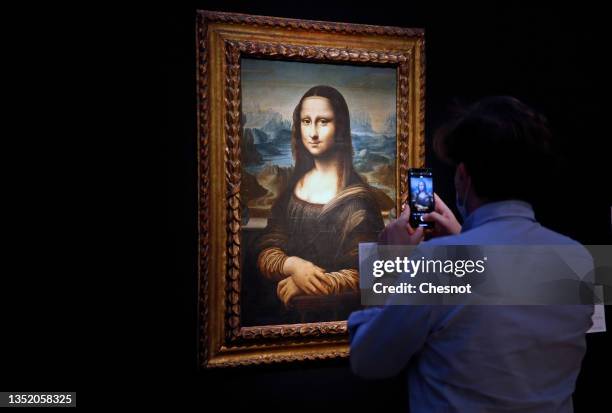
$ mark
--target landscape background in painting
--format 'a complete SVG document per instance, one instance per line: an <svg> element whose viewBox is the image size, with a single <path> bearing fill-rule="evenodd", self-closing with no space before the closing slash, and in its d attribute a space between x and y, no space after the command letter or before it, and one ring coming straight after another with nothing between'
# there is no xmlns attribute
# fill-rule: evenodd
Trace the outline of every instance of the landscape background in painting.
<svg viewBox="0 0 612 413"><path fill-rule="evenodd" d="M396 189L396 71L392 68L278 61L244 58L241 65L242 91L242 178L241 193L244 227L260 228L265 226L272 204L286 185L292 171L291 136L292 114L300 99L307 90L316 85L328 85L337 89L346 99L351 119L351 130L354 152L353 163L357 172L375 189L383 217L387 218L394 215Z"/></svg>

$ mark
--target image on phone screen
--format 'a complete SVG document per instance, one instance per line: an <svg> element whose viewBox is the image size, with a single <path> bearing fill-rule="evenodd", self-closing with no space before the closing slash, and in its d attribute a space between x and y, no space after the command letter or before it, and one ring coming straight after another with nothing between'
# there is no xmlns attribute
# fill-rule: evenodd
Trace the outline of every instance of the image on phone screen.
<svg viewBox="0 0 612 413"><path fill-rule="evenodd" d="M432 224L422 221L422 216L427 213L434 211L434 201L433 178L432 173L430 169L411 169L409 173L411 224L414 226L432 227Z"/></svg>

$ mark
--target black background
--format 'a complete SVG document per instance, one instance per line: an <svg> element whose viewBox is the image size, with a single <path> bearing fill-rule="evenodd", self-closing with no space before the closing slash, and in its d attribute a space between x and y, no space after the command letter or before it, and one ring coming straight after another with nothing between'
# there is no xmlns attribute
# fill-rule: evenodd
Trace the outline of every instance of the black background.
<svg viewBox="0 0 612 413"><path fill-rule="evenodd" d="M556 148L564 158L564 167L543 191L545 195L536 213L541 222L584 243L609 243L610 225L610 174L607 164L605 116L601 88L606 82L601 64L604 43L603 28L596 12L530 8L514 9L493 7L462 9L441 7L437 11L408 4L402 7L403 12L396 12L395 6L377 3L378 7L334 5L330 2L322 7L305 4L249 5L228 2L201 4L198 8L284 17L424 28L426 32L426 113L427 165L434 168L437 192L450 204L454 204L453 171L436 160L430 149L433 132L455 104L468 103L488 95L513 95L548 116L556 141ZM351 375L346 361L308 363L299 365L198 372L195 365L196 345L195 327L196 273L196 167L194 9L169 11L167 18L166 56L164 65L167 82L169 127L161 137L168 174L170 236L165 253L174 252L174 260L166 277L175 301L168 334L173 338L165 339L174 353L170 368L188 386L179 388L199 403L206 404L213 400L235 400L236 391L244 401L318 404L336 402L349 406L362 406L386 399L388 404L401 409L406 406L403 378L374 382L362 381ZM602 378L610 366L606 350L610 348L609 333L589 336L587 353L575 396L576 411L585 411L587 403L606 400Z"/></svg>
<svg viewBox="0 0 612 413"><path fill-rule="evenodd" d="M64 17L71 25L49 18L43 10L32 11L16 36L23 41L17 61L29 57L27 80L17 84L19 97L30 104L18 125L23 132L11 140L25 155L8 177L18 177L15 213L6 216L17 229L7 239L25 252L11 257L19 271L6 271L3 277L9 282L2 292L5 356L0 367L3 390L78 390L79 405L107 403L122 399L136 404L170 402L210 407L212 403L275 406L285 409L339 405L350 409L383 403L394 410L406 411L407 395L404 378L367 382L352 376L346 360L208 371L197 369L197 238L195 9L203 9L305 19L425 28L426 43L426 165L435 169L436 192L450 205L454 204L453 172L431 153L431 137L453 106L491 95L513 95L548 116L564 165L545 189L535 214L542 223L585 244L610 244L610 181L607 87L605 12L582 5L578 9L478 6L423 6L418 2L361 4L227 1L198 3L182 8L149 5L131 12L112 6L91 10L71 9ZM588 348L574 398L577 411L589 411L587 406L608 404L606 375L610 370L610 333L588 335ZM62 99L70 102L63 107L56 104Z"/></svg>

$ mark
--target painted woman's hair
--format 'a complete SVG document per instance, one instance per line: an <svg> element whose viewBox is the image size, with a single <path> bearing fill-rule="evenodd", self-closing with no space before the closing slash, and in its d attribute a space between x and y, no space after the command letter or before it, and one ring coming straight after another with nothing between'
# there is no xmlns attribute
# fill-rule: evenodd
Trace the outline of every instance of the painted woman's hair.
<svg viewBox="0 0 612 413"><path fill-rule="evenodd" d="M302 141L300 115L303 102L306 98L313 97L322 97L326 98L330 101L334 114L335 131L333 151L339 152L340 171L339 182L339 189L345 188L351 178L355 174L352 161L353 157L353 150L350 126L350 117L347 104L342 94L333 87L322 85L311 87L302 97L293 112L292 139L292 152L295 164L291 187L293 187L305 173L314 168L314 158L305 147Z"/></svg>

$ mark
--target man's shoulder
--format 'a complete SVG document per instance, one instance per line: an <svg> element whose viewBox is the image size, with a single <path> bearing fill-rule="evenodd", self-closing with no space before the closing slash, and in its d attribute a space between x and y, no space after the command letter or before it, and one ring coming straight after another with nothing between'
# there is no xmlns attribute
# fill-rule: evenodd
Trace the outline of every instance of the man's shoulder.
<svg viewBox="0 0 612 413"><path fill-rule="evenodd" d="M573 245L581 245L579 242L565 235L543 226L539 224L540 237L544 240L548 240L550 244Z"/></svg>
<svg viewBox="0 0 612 413"><path fill-rule="evenodd" d="M581 245L579 242L565 235L543 226L536 222L533 222L522 228L518 226L499 228L490 224L485 224L468 230L459 234L439 237L426 241L428 245L526 245Z"/></svg>

